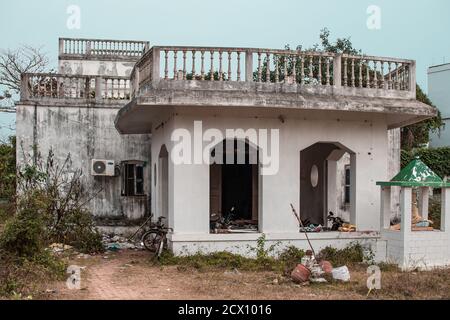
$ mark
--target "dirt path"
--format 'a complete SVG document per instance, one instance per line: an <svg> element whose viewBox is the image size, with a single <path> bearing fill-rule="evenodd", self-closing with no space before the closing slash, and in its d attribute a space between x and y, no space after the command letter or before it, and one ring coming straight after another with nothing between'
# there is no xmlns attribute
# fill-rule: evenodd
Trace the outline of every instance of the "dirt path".
<svg viewBox="0 0 450 320"><path fill-rule="evenodd" d="M81 290L70 290L62 283L58 284L58 289L56 289L56 295L50 295L49 298L64 299L93 299L116 300L157 299L185 299L192 293L189 287L179 285L177 278L178 276L176 267L169 267L162 269L158 267L151 266L148 262L149 258L149 253L142 251L122 251L118 253L92 257L87 259L77 259L71 262L83 268L81 276Z"/></svg>
<svg viewBox="0 0 450 320"><path fill-rule="evenodd" d="M230 272L230 270L220 270L201 272L194 270L180 270L175 266L154 266L149 263L149 254L144 251L137 251L125 250L120 252L72 260L71 264L77 265L83 268L81 276L81 290L71 290L66 287L65 282L50 284L48 290L54 292L45 294L42 298L47 299L95 299L106 300L157 299L161 300L168 299L198 299L202 300L215 299L323 299L344 298L334 293L328 293L324 290L318 292L314 289L291 284L274 286L273 281L278 275L273 272ZM347 294L347 298L356 299L359 295Z"/></svg>
<svg viewBox="0 0 450 320"><path fill-rule="evenodd" d="M84 258L73 258L70 263L84 268L81 274L81 290L70 290L63 281L56 283L47 284L47 293L37 298L48 299L105 299L112 300L147 299L162 300L166 299L183 300L196 299L200 300L215 299L238 300L247 299L257 300L272 299L293 300L312 299L367 299L367 289L366 284L367 276L365 268L351 268L352 280L348 283L338 283L316 284L308 286L298 285L289 280L284 280L276 272L248 272L240 271L234 272L224 269L217 269L209 271L201 271L174 266L166 266L162 267L151 264L149 254L144 251L123 250L118 252ZM450 269L427 273L409 273L389 272L383 273L382 284L383 290L378 293L374 293L369 299L375 298L400 299L422 298L447 299L450 295Z"/></svg>

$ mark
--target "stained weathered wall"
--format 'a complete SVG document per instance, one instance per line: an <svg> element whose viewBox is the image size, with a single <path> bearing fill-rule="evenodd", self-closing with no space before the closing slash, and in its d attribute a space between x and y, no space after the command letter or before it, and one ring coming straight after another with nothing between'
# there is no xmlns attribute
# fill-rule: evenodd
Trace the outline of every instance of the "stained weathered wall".
<svg viewBox="0 0 450 320"><path fill-rule="evenodd" d="M80 75L97 75L120 76L130 76L132 70L135 63L135 61L112 61L90 60L59 60L59 73L63 74Z"/></svg>
<svg viewBox="0 0 450 320"><path fill-rule="evenodd" d="M150 147L151 141L149 135L119 135L114 126L114 118L121 105L77 105L72 102L68 102L63 105L54 105L38 106L18 104L17 109L17 142L18 146L17 157L19 166L24 160L24 152L32 156L32 146L35 144L44 158L51 147L54 151L57 159L61 162L70 152L73 163L73 168L81 168L83 172L83 180L87 188L92 192L101 191L88 205L93 214L98 217L138 219L149 209L149 197L121 197L121 177L95 177L90 174L91 159L103 159L114 160L117 165L124 160L141 160L150 163ZM150 194L150 165L146 165L145 170L145 178L144 186L146 195Z"/></svg>
<svg viewBox="0 0 450 320"><path fill-rule="evenodd" d="M300 195L300 151L316 142L339 142L355 152L356 156L356 176L353 182L356 187L355 222L359 230L379 230L380 205L379 192L375 182L387 180L387 130L384 118L380 116L372 116L369 122L364 117L345 120L345 115L338 121L332 119L308 118L308 120L296 119L287 119L283 124L277 118L278 114L274 113L273 118L246 118L242 116L238 118L216 117L205 112L196 116L184 114L179 109L177 114L168 121L164 127L154 131L152 154L157 155L162 144L166 144L170 155L173 144L170 140L170 131L175 128L184 128L193 133L193 120L203 120L203 129L216 128L223 131L228 128L263 128L280 128L280 161L279 172L275 175L260 177L260 210L259 217L260 231L266 233L298 233L298 227L289 207L290 202L299 209ZM209 166L205 164L185 164L175 165L169 161L169 219L176 234L209 234ZM152 205L157 215L160 211L157 205ZM155 160L152 165L158 170ZM154 190L158 190L157 183Z"/></svg>

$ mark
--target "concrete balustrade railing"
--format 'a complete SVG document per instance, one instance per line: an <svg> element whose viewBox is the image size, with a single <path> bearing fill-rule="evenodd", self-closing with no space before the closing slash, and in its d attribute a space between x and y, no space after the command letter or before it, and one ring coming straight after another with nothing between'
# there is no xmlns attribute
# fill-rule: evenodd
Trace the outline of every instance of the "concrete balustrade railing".
<svg viewBox="0 0 450 320"><path fill-rule="evenodd" d="M59 55L88 56L116 56L139 57L149 48L149 42L141 41L115 40L89 39L69 38L59 38Z"/></svg>
<svg viewBox="0 0 450 320"><path fill-rule="evenodd" d="M21 100L24 101L36 99L90 99L99 101L107 99L120 100L126 100L130 99L130 79L126 77L108 76L94 76L72 75L67 75L47 73L37 73L33 74L22 74Z"/></svg>
<svg viewBox="0 0 450 320"><path fill-rule="evenodd" d="M131 75L132 89L132 95L135 96L137 90L157 82L166 80L187 81L193 80L206 81L250 82L267 83L281 83L311 86L330 86L338 88L372 89L394 91L407 91L415 95L415 62L410 60L391 58L352 55L315 51L280 50L256 48L194 47L172 46L154 46L147 51L136 64Z"/></svg>

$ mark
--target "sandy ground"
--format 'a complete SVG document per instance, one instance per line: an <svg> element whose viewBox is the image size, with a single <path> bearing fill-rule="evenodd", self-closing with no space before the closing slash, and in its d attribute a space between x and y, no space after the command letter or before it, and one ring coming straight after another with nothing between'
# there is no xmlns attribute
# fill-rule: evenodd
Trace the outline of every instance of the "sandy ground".
<svg viewBox="0 0 450 320"><path fill-rule="evenodd" d="M73 258L70 263L84 268L81 275L81 289L70 290L63 281L55 283L48 283L44 289L47 293L43 294L39 299L106 299L110 300L147 299L165 299L186 300L197 299L201 300L212 299L238 300L243 299L261 300L268 299L293 299L297 300L310 299L362 299L385 298L391 299L438 298L449 298L449 291L450 283L437 283L435 288L430 287L430 280L425 279L423 286L432 290L430 294L412 282L412 296L403 295L405 281L401 279L403 292L395 287L399 280L399 273L388 273L383 276L382 285L387 287L398 296L391 296L384 294L372 294L368 297L366 283L367 277L365 269L351 269L352 280L348 283L313 284L306 286L298 285L274 272L234 272L230 270L218 269L210 271L201 271L173 266L156 266L150 263L150 256L148 252L144 251L123 250L115 253L111 253L83 258ZM416 296L415 292L422 292L425 296ZM274 283L274 279L279 279L278 283ZM417 275L411 274L414 280Z"/></svg>

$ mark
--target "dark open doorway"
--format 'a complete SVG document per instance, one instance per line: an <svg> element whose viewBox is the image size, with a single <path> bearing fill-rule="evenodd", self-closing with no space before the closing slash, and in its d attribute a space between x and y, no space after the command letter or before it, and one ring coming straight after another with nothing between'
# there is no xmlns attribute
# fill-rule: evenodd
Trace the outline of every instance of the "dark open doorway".
<svg viewBox="0 0 450 320"><path fill-rule="evenodd" d="M219 144L212 153L213 158L218 149L224 153L215 158L218 163L214 163L210 165L210 220L211 232L216 233L245 232L256 232L258 227L258 174L257 151L247 143L245 143L245 163L238 163L238 150L244 150L237 147L238 141L234 139L234 149L226 151L226 143ZM256 153L256 163L253 163L251 155L252 151ZM230 152L235 154L230 158ZM234 159L232 164L230 159ZM221 161L217 161L218 157Z"/></svg>

